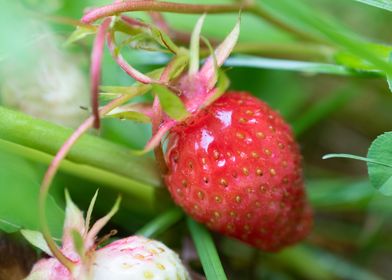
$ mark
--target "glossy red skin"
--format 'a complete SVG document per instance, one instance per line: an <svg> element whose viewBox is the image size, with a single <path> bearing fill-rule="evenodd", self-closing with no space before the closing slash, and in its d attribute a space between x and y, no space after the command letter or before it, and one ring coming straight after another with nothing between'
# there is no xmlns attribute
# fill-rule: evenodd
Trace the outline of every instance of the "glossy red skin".
<svg viewBox="0 0 392 280"><path fill-rule="evenodd" d="M276 251L286 246L302 240L310 231L312 223L312 214L307 202L303 184L300 153L290 128L280 115L263 102L247 93L228 92L211 105L172 130L169 137L168 151L166 155L169 171L164 179L173 198L184 210L196 220L207 225L210 229L236 238L266 251Z"/></svg>

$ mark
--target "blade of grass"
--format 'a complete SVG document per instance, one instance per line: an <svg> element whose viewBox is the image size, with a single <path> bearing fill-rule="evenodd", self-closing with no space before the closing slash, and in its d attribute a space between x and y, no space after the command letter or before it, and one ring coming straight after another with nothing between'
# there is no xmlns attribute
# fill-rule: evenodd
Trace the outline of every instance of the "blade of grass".
<svg viewBox="0 0 392 280"><path fill-rule="evenodd" d="M320 12L314 9L310 9L303 1L299 0L298 1L284 0L277 1L273 0L264 0L263 4L268 6L273 9L275 13L279 13L281 17L285 17L290 19L294 18L296 22L301 24L308 29L318 33L327 39L332 43L367 61L372 64L380 70L381 70L388 74L392 74L392 64L380 57L369 48L369 43L362 39L355 33L347 29L342 25L335 22Z"/></svg>
<svg viewBox="0 0 392 280"><path fill-rule="evenodd" d="M224 66L246 67L257 68L270 69L292 71L297 71L312 74L331 74L347 76L361 76L366 75L373 76L378 74L374 72L365 72L353 71L343 66L339 65L323 63L309 62L289 60L275 59L244 55L238 56L231 57L225 62Z"/></svg>
<svg viewBox="0 0 392 280"><path fill-rule="evenodd" d="M135 156L132 151L124 147L109 141L90 135L84 135L72 148L67 159L76 163L88 165L120 175L149 185L156 186L160 186L160 178L154 162L151 158ZM16 111L10 110L0 106L0 139L11 142L49 154L54 155L72 132L72 130L49 122L37 119Z"/></svg>
<svg viewBox="0 0 392 280"><path fill-rule="evenodd" d="M345 67L345 66L334 64L294 60L267 58L249 55L235 55L235 56L228 58L224 64L224 66L231 67L244 67L266 69L282 70L291 71L295 71L312 74L328 74L346 76L373 77L383 76L381 72L373 71L368 71L361 69L358 70ZM135 64L144 65L165 65L169 60L168 56L161 54L149 54L147 57L143 51L135 51L132 55L132 60Z"/></svg>
<svg viewBox="0 0 392 280"><path fill-rule="evenodd" d="M164 232L180 220L183 216L183 212L178 208L174 208L165 212L154 219L145 225L135 233L138 235L141 235L150 238L154 238L158 236L162 233Z"/></svg>
<svg viewBox="0 0 392 280"><path fill-rule="evenodd" d="M390 11L392 11L392 1L388 0L353 0L359 2L375 7Z"/></svg>
<svg viewBox="0 0 392 280"><path fill-rule="evenodd" d="M389 88L392 94L392 74L388 74L387 77L387 81ZM389 62L392 63L392 53L391 51L389 58Z"/></svg>
<svg viewBox="0 0 392 280"><path fill-rule="evenodd" d="M217 251L211 236L209 232L203 225L199 224L190 218L188 216L187 221L188 227L191 234L201 261L207 280L226 280L227 278L222 265Z"/></svg>
<svg viewBox="0 0 392 280"><path fill-rule="evenodd" d="M350 101L353 97L357 95L357 91L350 87L349 88L341 89L331 94L324 98L320 99L317 103L312 106L306 111L296 120L292 124L293 129L297 137L302 134L308 129L328 116L341 108Z"/></svg>

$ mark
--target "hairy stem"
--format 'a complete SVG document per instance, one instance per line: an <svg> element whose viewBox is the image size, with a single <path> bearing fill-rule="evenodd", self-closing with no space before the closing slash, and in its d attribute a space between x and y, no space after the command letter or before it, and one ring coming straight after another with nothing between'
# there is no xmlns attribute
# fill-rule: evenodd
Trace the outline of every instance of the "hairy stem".
<svg viewBox="0 0 392 280"><path fill-rule="evenodd" d="M98 98L99 90L99 86L101 79L101 71L103 51L104 50L105 36L111 21L112 20L108 18L99 26L98 31L96 35L91 56L90 78L91 82L91 101L92 111L94 118L94 128L98 129L100 126L100 119L98 110L99 104Z"/></svg>
<svg viewBox="0 0 392 280"><path fill-rule="evenodd" d="M161 12L167 12L187 14L193 14L208 13L210 14L234 12L238 13L238 10L250 8L246 5L237 4L227 5L212 5L190 4L178 3L159 1L126 1L112 4L94 9L89 12L80 20L84 23L91 23L99 19L117 14L123 12L138 11Z"/></svg>
<svg viewBox="0 0 392 280"><path fill-rule="evenodd" d="M63 160L76 141L94 124L94 116L91 116L83 123L75 131L67 140L63 145L54 158L48 168L45 174L41 185L39 197L39 219L43 235L48 246L55 257L56 257L71 273L75 265L68 257L63 254L51 236L50 230L46 218L46 200L50 186L62 160ZM129 95L124 95L114 100L102 108L99 112L101 116L102 116L121 104L127 101L130 97Z"/></svg>
<svg viewBox="0 0 392 280"><path fill-rule="evenodd" d="M185 14L199 14L206 13L211 14L234 13L241 11L250 13L268 22L272 25L293 35L299 39L311 42L322 42L321 39L301 31L275 17L269 13L259 5L250 1L245 1L241 3L229 4L193 4L177 3L161 1L126 1L112 4L94 9L85 14L81 21L86 24L91 23L99 19L125 12L138 11L161 12L165 12Z"/></svg>

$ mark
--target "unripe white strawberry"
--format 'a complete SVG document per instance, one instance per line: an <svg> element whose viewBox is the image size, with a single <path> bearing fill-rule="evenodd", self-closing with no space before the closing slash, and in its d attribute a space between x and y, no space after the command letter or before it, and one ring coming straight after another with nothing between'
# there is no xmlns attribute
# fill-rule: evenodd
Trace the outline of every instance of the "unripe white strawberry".
<svg viewBox="0 0 392 280"><path fill-rule="evenodd" d="M88 222L86 223L81 212L67 196L66 220L65 220L61 251L73 264L71 271L69 270L54 257L42 259L36 263L26 280L105 280L109 279L114 280L143 279L162 279L189 280L190 276L176 253L159 241L153 240L140 236L132 236L115 241L97 250L95 242L97 233L113 215L116 211L118 207L118 202L109 214L99 220L88 231ZM51 253L43 240L41 235L30 231L26 235L26 231L23 233L28 240L41 249L50 255ZM83 240L82 244L76 245L74 238L76 231Z"/></svg>
<svg viewBox="0 0 392 280"><path fill-rule="evenodd" d="M188 273L182 264L181 261L176 253L159 241L151 240L141 236L131 236L131 237L120 239L96 251L93 269L94 280L118 279L118 280L139 279L190 279Z"/></svg>
<svg viewBox="0 0 392 280"><path fill-rule="evenodd" d="M187 272L177 254L161 242L140 236L131 236L113 242L106 246L93 252L92 263L91 268L85 269L79 259L76 263L77 265L75 269L74 278L64 266L55 258L51 258L40 260L33 268L26 280L68 280L85 278L96 280L105 280L109 279L118 280L141 279L172 279L181 280L190 279L188 272ZM92 270L88 273L86 273L90 269Z"/></svg>
<svg viewBox="0 0 392 280"><path fill-rule="evenodd" d="M29 48L28 53L32 56L26 61L20 61L19 57L9 56L2 65L1 74L3 81L0 92L0 98L5 106L16 109L36 117L41 118L62 125L74 128L78 126L88 115L87 111L81 109L89 104L88 89L88 82L78 65L78 61L64 50L58 47L59 42L55 36L46 26L32 22L31 32L37 35L32 35L34 41Z"/></svg>

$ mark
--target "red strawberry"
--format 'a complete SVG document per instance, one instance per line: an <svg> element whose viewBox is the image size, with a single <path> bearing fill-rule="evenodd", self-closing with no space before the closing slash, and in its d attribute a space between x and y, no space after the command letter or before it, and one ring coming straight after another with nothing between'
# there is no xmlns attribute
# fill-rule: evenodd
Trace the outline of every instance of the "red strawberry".
<svg viewBox="0 0 392 280"><path fill-rule="evenodd" d="M239 239L266 251L275 251L301 240L309 233L312 223L312 212L307 202L303 184L301 165L301 157L298 146L294 139L290 128L278 113L271 109L268 105L247 93L229 92L207 107L175 127L170 131L168 150L166 155L169 171L164 179L175 202L196 220L206 225L213 230Z"/></svg>

